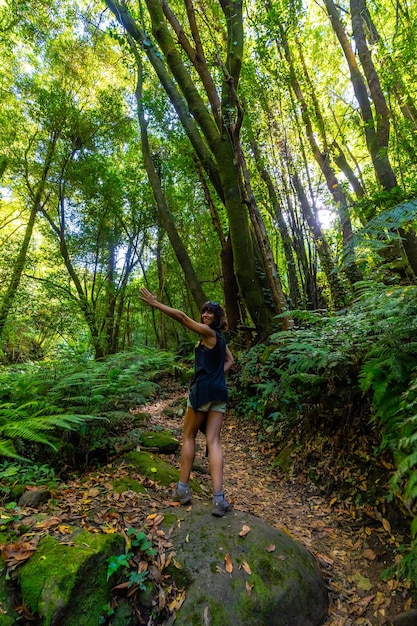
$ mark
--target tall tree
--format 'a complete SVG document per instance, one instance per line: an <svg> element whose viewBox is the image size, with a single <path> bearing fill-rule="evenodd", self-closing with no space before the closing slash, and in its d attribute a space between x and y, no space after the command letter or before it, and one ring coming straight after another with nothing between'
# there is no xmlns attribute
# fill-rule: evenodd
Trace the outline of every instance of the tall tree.
<svg viewBox="0 0 417 626"><path fill-rule="evenodd" d="M235 148L239 143L240 121L237 94L243 51L243 19L241 2L237 0L221 0L220 5L227 32L224 61L217 53L217 63L222 69L221 97L218 96L204 55L200 54L201 48L201 37L194 19L195 13L191 2L187 3L189 26L195 45L195 49L190 43L183 28L179 41L188 59L194 66L201 81L198 85L193 81L187 65L180 56L170 31L159 0L147 0L147 6L152 25L152 32L164 56L167 66L181 91L182 97L170 78L160 53L147 34L137 23L128 11L126 5L108 0L107 4L132 37L138 41L145 51L180 118L197 154L213 185L226 205L233 253L234 267L242 298L256 327L266 332L271 329L273 316L277 311L265 298L261 275L257 270L255 259L259 256L248 219L248 213L241 195L244 186L239 168L240 160ZM211 114L200 94L202 87L211 105Z"/></svg>

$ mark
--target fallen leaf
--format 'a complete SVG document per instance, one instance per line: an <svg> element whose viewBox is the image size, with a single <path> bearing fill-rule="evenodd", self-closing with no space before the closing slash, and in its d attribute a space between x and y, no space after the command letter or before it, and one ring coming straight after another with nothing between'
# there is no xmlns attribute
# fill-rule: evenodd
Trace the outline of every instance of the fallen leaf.
<svg viewBox="0 0 417 626"><path fill-rule="evenodd" d="M157 584L160 584L162 581L162 574L159 569L155 566L151 564L149 567L149 571L152 578L154 579Z"/></svg>
<svg viewBox="0 0 417 626"><path fill-rule="evenodd" d="M253 585L251 585L247 580L246 582L246 591L248 596L251 596L252 594Z"/></svg>
<svg viewBox="0 0 417 626"><path fill-rule="evenodd" d="M224 557L226 570L230 575L233 571L233 565L229 555L227 555Z"/></svg>
<svg viewBox="0 0 417 626"><path fill-rule="evenodd" d="M363 551L363 557L367 559L372 561L376 559L377 557L376 553L373 550L369 548Z"/></svg>
<svg viewBox="0 0 417 626"><path fill-rule="evenodd" d="M368 606L370 603L375 597L375 595L371 595L360 599L358 602L358 604L364 607Z"/></svg>
<svg viewBox="0 0 417 626"><path fill-rule="evenodd" d="M100 490L97 488L90 488L88 491L88 496L91 497L96 497L100 494Z"/></svg>
<svg viewBox="0 0 417 626"><path fill-rule="evenodd" d="M7 544L1 546L1 553L3 560L9 563L14 561L18 561L20 562L28 559L36 550L36 546L28 542L19 542L17 543Z"/></svg>
<svg viewBox="0 0 417 626"><path fill-rule="evenodd" d="M174 611L179 609L182 605L185 599L185 591L179 593L177 597L173 600L172 600L168 606L170 613L173 613Z"/></svg>
<svg viewBox="0 0 417 626"><path fill-rule="evenodd" d="M275 544L270 544L266 549L267 552L274 552L276 548Z"/></svg>
<svg viewBox="0 0 417 626"><path fill-rule="evenodd" d="M325 564L330 566L334 564L334 560L327 556L319 553L318 554L317 552L316 557Z"/></svg>
<svg viewBox="0 0 417 626"><path fill-rule="evenodd" d="M127 589L130 583L128 582L130 581L126 581L126 582L121 583L113 587L112 590L113 591Z"/></svg>
<svg viewBox="0 0 417 626"><path fill-rule="evenodd" d="M247 574L250 575L251 575L251 570L249 564L244 560L242 563L242 567Z"/></svg>
<svg viewBox="0 0 417 626"><path fill-rule="evenodd" d="M61 523L62 519L54 516L36 524L36 528L39 529L48 529L58 525Z"/></svg>
<svg viewBox="0 0 417 626"><path fill-rule="evenodd" d="M384 518L382 518L382 524L385 531L391 534L391 526L388 520Z"/></svg>
<svg viewBox="0 0 417 626"><path fill-rule="evenodd" d="M365 591L370 591L368 590L372 589L372 584L370 580L359 573L355 573L357 574L353 574L351 578L352 578L353 582L357 585L358 589Z"/></svg>
<svg viewBox="0 0 417 626"><path fill-rule="evenodd" d="M158 598L158 606L160 611L162 611L164 608L166 604L166 593L164 589L162 588L159 589Z"/></svg>
<svg viewBox="0 0 417 626"><path fill-rule="evenodd" d="M250 527L246 525L243 525L242 529L239 533L240 538L241 537L245 537L250 531Z"/></svg>

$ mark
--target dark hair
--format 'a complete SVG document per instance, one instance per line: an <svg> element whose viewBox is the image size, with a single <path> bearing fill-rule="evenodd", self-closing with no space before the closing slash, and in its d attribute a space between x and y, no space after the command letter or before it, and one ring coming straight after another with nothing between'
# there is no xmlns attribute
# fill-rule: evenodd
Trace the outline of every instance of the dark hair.
<svg viewBox="0 0 417 626"><path fill-rule="evenodd" d="M204 303L201 309L201 315L206 311L214 313L214 319L210 326L215 330L226 331L228 327L227 319L226 314L223 308L218 302L214 301L209 301Z"/></svg>

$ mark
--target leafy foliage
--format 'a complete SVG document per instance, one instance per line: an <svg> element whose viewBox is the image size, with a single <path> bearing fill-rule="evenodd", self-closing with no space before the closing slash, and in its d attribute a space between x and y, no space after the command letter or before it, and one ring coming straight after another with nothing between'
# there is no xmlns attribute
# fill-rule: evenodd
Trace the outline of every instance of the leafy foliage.
<svg viewBox="0 0 417 626"><path fill-rule="evenodd" d="M93 429L93 421L100 417L100 413L115 407L134 406L143 403L154 391L157 385L150 380L159 370L172 367L172 356L152 350L145 350L134 353L120 353L102 361L55 363L27 366L19 369L7 368L0 369L0 437L4 437L0 444L0 456L17 457L30 454L30 443L46 445L57 450L63 439L63 430L77 430L82 436Z"/></svg>
<svg viewBox="0 0 417 626"><path fill-rule="evenodd" d="M376 427L379 434L379 448L374 452L380 456L388 451L396 463L396 472L391 484L391 497L395 494L414 517L417 513L417 340L417 286L386 286L361 282L358 286L358 299L349 309L330 317L293 312L297 327L288 332L280 332L271 336L269 345L257 346L240 358L242 369L236 398L243 412L259 421L262 430L279 438L293 431L295 425L304 430L311 428L313 423L327 424L327 428L335 431L353 415L363 414L366 418L364 426L370 430ZM417 550L415 538L409 559L416 559ZM417 531L417 516L412 526L414 539Z"/></svg>
<svg viewBox="0 0 417 626"><path fill-rule="evenodd" d="M156 551L146 535L143 531L138 531L132 527L127 530L127 537L126 552L122 554L110 556L108 560L107 581L114 574L118 572L128 579L128 589L134 585L143 590L146 589L145 581L148 575L148 571L139 568L141 564L139 557L144 558L148 558L156 555Z"/></svg>

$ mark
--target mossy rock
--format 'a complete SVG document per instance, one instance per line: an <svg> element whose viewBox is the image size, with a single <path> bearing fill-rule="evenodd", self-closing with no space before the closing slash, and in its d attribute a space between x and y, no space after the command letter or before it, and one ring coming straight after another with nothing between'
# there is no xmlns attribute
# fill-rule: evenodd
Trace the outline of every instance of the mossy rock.
<svg viewBox="0 0 417 626"><path fill-rule="evenodd" d="M176 559L182 566L181 570L170 566L170 572L178 587L186 586L186 599L176 616L176 626L199 626L207 622L212 626L317 626L324 621L328 608L327 590L316 561L310 552L284 532L268 526L255 516L239 511L233 511L220 518L211 516L211 504L193 503L191 510L173 507L163 511L165 517L163 525L172 529L171 539L175 548ZM238 535L245 524L251 529L244 538Z"/></svg>
<svg viewBox="0 0 417 626"><path fill-rule="evenodd" d="M22 495L25 491L26 490L26 486L27 485L18 483L12 486L10 492L8 499L8 501L17 501Z"/></svg>
<svg viewBox="0 0 417 626"><path fill-rule="evenodd" d="M120 494L128 491L132 491L136 493L145 493L146 489L140 482L129 477L122 478L116 479L112 481L112 485L115 492Z"/></svg>
<svg viewBox="0 0 417 626"><path fill-rule="evenodd" d="M161 459L156 455L143 451L132 451L122 456L120 460L134 467L137 472L143 476L151 479L165 486L169 486L172 482L177 482L179 478L179 472L169 463Z"/></svg>
<svg viewBox="0 0 417 626"><path fill-rule="evenodd" d="M119 462L128 464L134 468L141 475L159 483L164 486L168 486L179 481L179 471L169 463L160 458L156 455L145 451L132 451L122 456L119 460ZM190 485L193 491L197 493L201 493L201 487L197 480L191 480Z"/></svg>
<svg viewBox="0 0 417 626"><path fill-rule="evenodd" d="M107 561L110 556L124 552L124 538L120 535L93 534L83 531L76 531L73 535L71 545L66 545L47 535L41 540L35 553L18 571L18 579L24 604L35 614L39 616L37 624L43 626L98 626L104 605L109 601L111 588L114 581L107 581Z"/></svg>
<svg viewBox="0 0 417 626"><path fill-rule="evenodd" d="M142 433L141 438L141 445L146 448L150 448L157 449L160 454L173 454L179 449L179 442L169 431L147 431Z"/></svg>
<svg viewBox="0 0 417 626"><path fill-rule="evenodd" d="M282 449L273 461L273 465L280 468L283 472L290 473L294 466L294 455L302 448L299 445L291 444Z"/></svg>

